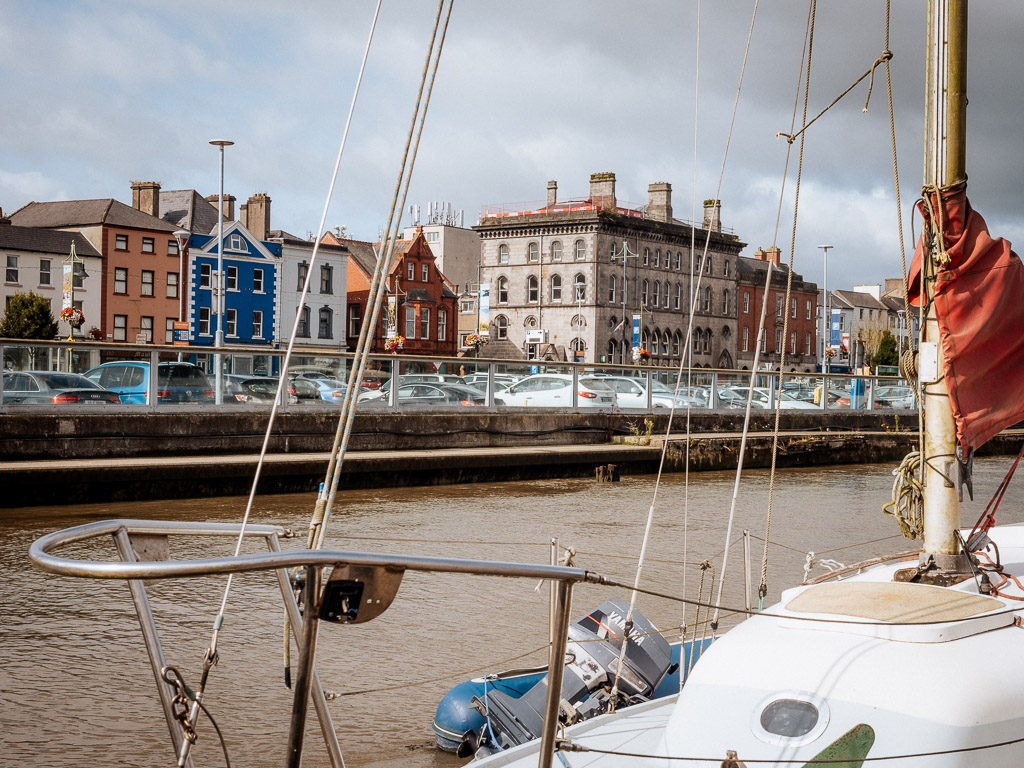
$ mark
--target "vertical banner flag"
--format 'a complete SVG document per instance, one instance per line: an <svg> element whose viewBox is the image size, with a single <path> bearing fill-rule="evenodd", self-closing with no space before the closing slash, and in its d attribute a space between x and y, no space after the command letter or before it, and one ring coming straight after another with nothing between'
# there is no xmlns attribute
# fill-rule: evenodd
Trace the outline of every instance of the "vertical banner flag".
<svg viewBox="0 0 1024 768"><path fill-rule="evenodd" d="M393 339L397 334L397 296L393 295L388 295L387 300L386 331L386 339Z"/></svg>
<svg viewBox="0 0 1024 768"><path fill-rule="evenodd" d="M835 349L839 348L841 341L840 331L841 319L841 310L833 309L832 311L831 326L831 333L830 346Z"/></svg>
<svg viewBox="0 0 1024 768"><path fill-rule="evenodd" d="M62 309L66 309L72 307L73 272L73 264L66 262L63 266L63 280L62 289L63 293L62 302Z"/></svg>
<svg viewBox="0 0 1024 768"><path fill-rule="evenodd" d="M641 331L641 314L634 314L632 317L632 344L635 349L639 349L641 345L640 339Z"/></svg>
<svg viewBox="0 0 1024 768"><path fill-rule="evenodd" d="M477 333L482 336L489 336L489 329L490 311L489 298L490 292L489 287L489 283L481 283L479 286L479 312Z"/></svg>

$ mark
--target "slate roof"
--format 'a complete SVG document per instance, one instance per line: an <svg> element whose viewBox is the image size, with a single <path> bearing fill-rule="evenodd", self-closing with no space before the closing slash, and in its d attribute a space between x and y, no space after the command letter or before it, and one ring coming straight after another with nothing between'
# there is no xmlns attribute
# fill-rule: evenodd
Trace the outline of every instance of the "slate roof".
<svg viewBox="0 0 1024 768"><path fill-rule="evenodd" d="M176 229L185 229L196 234L212 234L218 223L218 208L193 189L161 191L159 196L160 218L174 225ZM230 223L229 219L224 216L224 223Z"/></svg>
<svg viewBox="0 0 1024 768"><path fill-rule="evenodd" d="M10 216L12 224L21 227L43 227L50 228L73 227L104 224L114 226L172 232L178 228L170 223L149 215L111 198L103 199L47 202L30 202Z"/></svg>
<svg viewBox="0 0 1024 768"><path fill-rule="evenodd" d="M763 285L764 277L769 262L751 257L740 256L737 261L737 272L738 280L742 283L754 282ZM772 277L772 286L776 288L785 288L788 277L788 265L784 264L775 265ZM817 286L807 281L798 273L793 272L793 288L802 291L817 290Z"/></svg>
<svg viewBox="0 0 1024 768"><path fill-rule="evenodd" d="M0 249L5 249L52 254L66 256L70 253L71 244L75 243L76 255L80 257L101 257L100 252L80 233L33 227L16 226L4 223L0 219Z"/></svg>
<svg viewBox="0 0 1024 768"><path fill-rule="evenodd" d="M852 308L865 308L885 311L887 306L869 294L855 291L845 290L836 290L831 292L834 297L838 297L846 303Z"/></svg>

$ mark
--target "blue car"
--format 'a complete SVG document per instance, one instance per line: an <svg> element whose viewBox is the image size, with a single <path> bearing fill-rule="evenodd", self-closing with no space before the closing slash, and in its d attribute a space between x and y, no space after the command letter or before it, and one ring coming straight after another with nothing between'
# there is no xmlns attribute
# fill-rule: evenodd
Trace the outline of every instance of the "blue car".
<svg viewBox="0 0 1024 768"><path fill-rule="evenodd" d="M214 403L214 389L205 373L197 365L181 362L158 363L156 392L158 403ZM135 404L146 404L150 363L146 361L116 361L102 364L85 372L85 377L105 388L118 393L122 403Z"/></svg>

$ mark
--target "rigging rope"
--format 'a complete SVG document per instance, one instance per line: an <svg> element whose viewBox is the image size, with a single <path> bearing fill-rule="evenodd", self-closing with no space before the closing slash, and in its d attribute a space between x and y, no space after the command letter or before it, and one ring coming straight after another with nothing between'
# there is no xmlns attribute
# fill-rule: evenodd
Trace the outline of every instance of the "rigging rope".
<svg viewBox="0 0 1024 768"><path fill-rule="evenodd" d="M892 472L895 478L892 490L892 499L881 507L883 512L896 520L904 537L912 540L923 535L924 529L923 485L921 477L922 464L920 451L915 450L906 455L897 469Z"/></svg>

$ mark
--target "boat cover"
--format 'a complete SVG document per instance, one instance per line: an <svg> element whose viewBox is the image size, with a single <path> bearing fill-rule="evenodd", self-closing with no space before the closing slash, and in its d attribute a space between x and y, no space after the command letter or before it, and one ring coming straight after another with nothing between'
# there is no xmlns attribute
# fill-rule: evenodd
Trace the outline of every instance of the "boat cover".
<svg viewBox="0 0 1024 768"><path fill-rule="evenodd" d="M956 425L958 441L964 450L979 447L1002 430L1024 420L1024 265L1007 240L992 237L982 216L969 205L964 184L941 192L941 208L937 191L927 193L944 235L944 247L951 260L938 272L934 298L940 335L944 371ZM913 305L920 306L920 278L923 244L929 227L935 226L923 201L917 204L928 226L918 241L908 277L908 298Z"/></svg>

